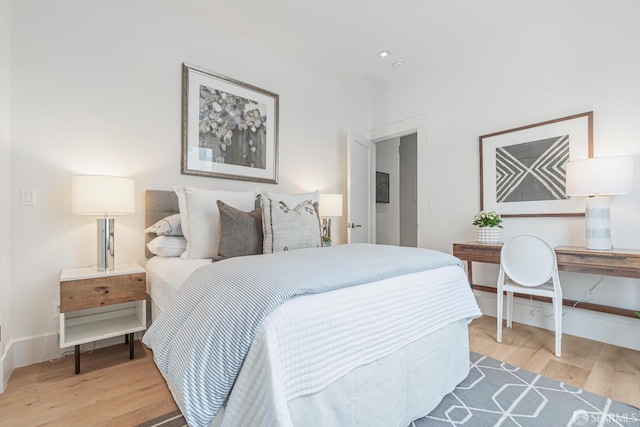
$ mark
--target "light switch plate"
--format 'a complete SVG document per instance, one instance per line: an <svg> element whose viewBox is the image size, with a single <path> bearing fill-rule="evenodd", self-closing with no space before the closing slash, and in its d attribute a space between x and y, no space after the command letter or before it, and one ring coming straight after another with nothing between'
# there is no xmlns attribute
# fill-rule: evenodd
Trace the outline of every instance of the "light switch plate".
<svg viewBox="0 0 640 427"><path fill-rule="evenodd" d="M21 189L21 204L24 205L36 205L36 190L34 189Z"/></svg>

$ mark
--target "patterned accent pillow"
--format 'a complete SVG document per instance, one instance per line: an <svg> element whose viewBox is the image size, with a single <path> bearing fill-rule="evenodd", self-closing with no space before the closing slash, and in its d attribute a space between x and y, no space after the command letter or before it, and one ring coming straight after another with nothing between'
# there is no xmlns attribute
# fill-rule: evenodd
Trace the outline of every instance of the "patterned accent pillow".
<svg viewBox="0 0 640 427"><path fill-rule="evenodd" d="M262 224L264 237L263 242L263 252L268 253L321 246L321 230L319 217L317 211L318 203L313 203L309 200L304 201L292 208L283 201L274 200L261 195L260 200L262 211Z"/></svg>
<svg viewBox="0 0 640 427"><path fill-rule="evenodd" d="M154 224L144 230L147 233L154 233L159 236L165 235L168 236L182 236L183 234L181 224L180 214L175 214L166 217L160 220Z"/></svg>
<svg viewBox="0 0 640 427"><path fill-rule="evenodd" d="M245 212L228 205L218 199L217 203L220 214L218 255L213 259L220 260L233 257L250 255L263 254L262 212L262 208L258 208L250 212Z"/></svg>
<svg viewBox="0 0 640 427"><path fill-rule="evenodd" d="M284 203L289 206L296 206L300 203L309 200L313 203L319 202L319 190L307 193L280 193L268 191L262 191L256 199L255 204L256 208L260 207L260 198L265 197L273 200L285 202Z"/></svg>

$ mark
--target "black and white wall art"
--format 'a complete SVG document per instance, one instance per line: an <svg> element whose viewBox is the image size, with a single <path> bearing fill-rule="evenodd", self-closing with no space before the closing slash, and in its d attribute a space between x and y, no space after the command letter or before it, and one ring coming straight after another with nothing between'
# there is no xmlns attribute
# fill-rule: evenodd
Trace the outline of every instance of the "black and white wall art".
<svg viewBox="0 0 640 427"><path fill-rule="evenodd" d="M376 172L376 203L390 203L389 197L390 195L390 177L389 173L381 172Z"/></svg>
<svg viewBox="0 0 640 427"><path fill-rule="evenodd" d="M277 183L278 149L278 95L236 80L183 63L182 161L182 173L220 178Z"/></svg>
<svg viewBox="0 0 640 427"><path fill-rule="evenodd" d="M494 210L505 216L575 216L584 215L583 199L573 200L566 195L566 162L593 156L592 129L593 112L590 112L480 136L481 210Z"/></svg>

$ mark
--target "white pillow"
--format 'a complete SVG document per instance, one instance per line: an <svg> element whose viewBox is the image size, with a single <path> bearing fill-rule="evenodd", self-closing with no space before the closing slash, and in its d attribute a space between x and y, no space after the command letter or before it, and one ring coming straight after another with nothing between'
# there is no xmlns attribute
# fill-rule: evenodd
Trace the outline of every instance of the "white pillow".
<svg viewBox="0 0 640 427"><path fill-rule="evenodd" d="M154 224L144 230L147 233L154 233L158 235L181 236L183 235L181 227L181 219L180 214L176 214L165 217Z"/></svg>
<svg viewBox="0 0 640 427"><path fill-rule="evenodd" d="M174 186L173 189L177 196L178 200L179 209L181 222L181 226L183 234L188 243L190 237L188 233L189 233L189 220L187 206L186 201L185 186Z"/></svg>
<svg viewBox="0 0 640 427"><path fill-rule="evenodd" d="M155 238L147 244L147 247L152 254L160 256L171 257L178 257L186 250L187 242L185 238L181 236L172 236L162 235Z"/></svg>
<svg viewBox="0 0 640 427"><path fill-rule="evenodd" d="M263 229L263 253L268 253L321 246L321 237L320 222L317 210L317 203L312 203L307 199L292 208L282 201L278 201L267 198L262 195L260 201L262 207Z"/></svg>
<svg viewBox="0 0 640 427"><path fill-rule="evenodd" d="M204 259L213 258L218 255L219 210L217 204L218 199L240 210L249 211L253 209L257 195L255 191L240 192L204 189L186 186L187 187L173 187L178 196L183 233L187 240L187 247L181 258Z"/></svg>
<svg viewBox="0 0 640 427"><path fill-rule="evenodd" d="M272 200L284 202L287 206L295 208L297 205L307 200L311 200L311 203L319 202L319 192L317 189L316 191L308 193L288 194L290 193L279 193L266 191L262 192L262 195L267 198Z"/></svg>

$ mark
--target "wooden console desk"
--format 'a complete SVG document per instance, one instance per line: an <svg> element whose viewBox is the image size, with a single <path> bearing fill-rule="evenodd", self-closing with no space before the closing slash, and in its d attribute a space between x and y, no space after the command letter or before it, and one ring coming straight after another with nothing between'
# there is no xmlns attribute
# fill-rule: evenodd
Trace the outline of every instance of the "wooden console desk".
<svg viewBox="0 0 640 427"><path fill-rule="evenodd" d="M555 248L559 270L582 273L640 279L640 250L620 249L613 251L590 251L582 247L560 246ZM492 287L474 284L472 274L472 262L480 262L494 264L500 264L500 252L502 244L484 244L475 242L453 243L453 255L467 262L467 272L470 284L474 290L496 293L496 288ZM613 307L564 299L564 305L629 317L637 318L635 311ZM551 302L548 298L532 297L537 300Z"/></svg>

